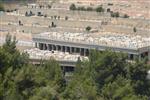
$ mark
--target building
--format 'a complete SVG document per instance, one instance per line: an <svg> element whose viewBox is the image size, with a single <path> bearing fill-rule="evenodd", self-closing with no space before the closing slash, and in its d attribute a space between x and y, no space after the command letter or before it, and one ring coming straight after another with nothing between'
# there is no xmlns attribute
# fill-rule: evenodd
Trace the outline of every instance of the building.
<svg viewBox="0 0 150 100"><path fill-rule="evenodd" d="M46 33L37 34L33 36L33 40L35 43L35 47L40 49L41 50L55 51L62 52L66 52L70 54L77 54L81 56L85 56L85 57L89 55L89 51L92 49L96 49L102 51L108 49L110 49L115 52L120 52L127 53L129 58L130 59L132 60L138 57L140 59L147 57L148 57L150 61L150 55L149 38L145 38L137 35L137 36L128 35L122 34L105 32L95 33L72 33L64 32L66 33L48 32L44 32Z"/></svg>

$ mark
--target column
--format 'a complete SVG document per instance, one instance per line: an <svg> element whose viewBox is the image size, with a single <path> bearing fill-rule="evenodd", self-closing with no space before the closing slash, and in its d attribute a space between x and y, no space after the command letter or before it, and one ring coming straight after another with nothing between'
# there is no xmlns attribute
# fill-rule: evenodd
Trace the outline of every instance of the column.
<svg viewBox="0 0 150 100"><path fill-rule="evenodd" d="M72 47L68 47L70 48L70 53L72 53Z"/></svg>
<svg viewBox="0 0 150 100"><path fill-rule="evenodd" d="M46 44L43 44L43 50L46 50Z"/></svg>
<svg viewBox="0 0 150 100"><path fill-rule="evenodd" d="M78 48L74 47L74 53L77 53L77 49Z"/></svg>
<svg viewBox="0 0 150 100"><path fill-rule="evenodd" d="M82 54L82 48L79 48L79 52L81 56Z"/></svg>
<svg viewBox="0 0 150 100"><path fill-rule="evenodd" d="M67 52L67 46L65 46L65 52Z"/></svg>
<svg viewBox="0 0 150 100"><path fill-rule="evenodd" d="M58 51L58 45L56 45L56 51Z"/></svg>
<svg viewBox="0 0 150 100"><path fill-rule="evenodd" d="M54 49L54 45L51 45L52 49L53 51Z"/></svg>
<svg viewBox="0 0 150 100"><path fill-rule="evenodd" d="M84 49L84 56L87 56L87 49Z"/></svg>
<svg viewBox="0 0 150 100"><path fill-rule="evenodd" d="M62 53L63 51L63 46L60 46L61 50Z"/></svg>

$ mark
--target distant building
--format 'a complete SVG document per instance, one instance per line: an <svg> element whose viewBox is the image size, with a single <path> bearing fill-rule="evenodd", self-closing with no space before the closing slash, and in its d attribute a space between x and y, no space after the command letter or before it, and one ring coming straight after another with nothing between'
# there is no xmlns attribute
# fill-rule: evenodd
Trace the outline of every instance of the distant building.
<svg viewBox="0 0 150 100"><path fill-rule="evenodd" d="M92 33L67 33L61 34L54 32L55 33L51 33L45 32L47 33L43 33L36 35L33 36L33 41L35 42L36 46L36 48L38 48L41 50L48 50L50 51L55 50L53 51L67 52L70 54L79 54L82 56L88 56L91 49L96 49L102 51L108 49L110 49L116 52L120 52L127 53L130 60L138 58L141 59L147 57L148 57L150 61L150 54L149 41L145 40L141 37L139 36L131 37L133 36L120 35L111 33L110 35L109 33L102 35L98 36L99 33L96 34Z"/></svg>

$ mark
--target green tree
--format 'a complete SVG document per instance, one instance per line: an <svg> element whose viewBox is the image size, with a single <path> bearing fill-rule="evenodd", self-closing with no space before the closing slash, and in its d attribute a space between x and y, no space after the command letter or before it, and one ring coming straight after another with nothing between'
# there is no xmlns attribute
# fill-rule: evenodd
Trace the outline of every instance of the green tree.
<svg viewBox="0 0 150 100"><path fill-rule="evenodd" d="M75 4L71 4L70 6L70 10L76 10L76 8Z"/></svg>
<svg viewBox="0 0 150 100"><path fill-rule="evenodd" d="M111 17L117 17L115 18L119 17L120 17L120 16L119 12L111 12Z"/></svg>
<svg viewBox="0 0 150 100"><path fill-rule="evenodd" d="M132 80L132 83L136 94L141 95L150 95L150 80L147 79L148 71L150 69L149 65L146 64L142 61L136 61L136 62L135 64L131 64L128 69L128 73L127 76L130 77L128 78Z"/></svg>
<svg viewBox="0 0 150 100"><path fill-rule="evenodd" d="M87 26L86 28L86 32L87 30L89 32L92 28L89 26Z"/></svg>
<svg viewBox="0 0 150 100"><path fill-rule="evenodd" d="M123 18L128 18L130 17L126 14L124 14Z"/></svg>
<svg viewBox="0 0 150 100"><path fill-rule="evenodd" d="M87 7L87 11L93 11L93 8L91 7Z"/></svg>
<svg viewBox="0 0 150 100"><path fill-rule="evenodd" d="M133 29L133 32L137 32L137 30L135 26Z"/></svg>
<svg viewBox="0 0 150 100"><path fill-rule="evenodd" d="M12 39L12 36L9 34L7 34L5 41L5 43L3 45L3 49L7 52L12 54L16 52L17 51L16 46L17 41L15 35Z"/></svg>
<svg viewBox="0 0 150 100"><path fill-rule="evenodd" d="M66 99L77 100L99 100L100 97L97 94L97 87L94 80L93 79L90 75L90 72L86 69L89 67L86 67L90 65L89 64L87 61L83 62L80 61L80 59L77 63L77 65L73 74L72 78L69 82L65 90L62 95L62 97L66 100Z"/></svg>
<svg viewBox="0 0 150 100"><path fill-rule="evenodd" d="M104 12L104 8L101 6L100 6L96 8L96 12Z"/></svg>
<svg viewBox="0 0 150 100"><path fill-rule="evenodd" d="M0 1L0 11L4 11L4 7L2 3Z"/></svg>

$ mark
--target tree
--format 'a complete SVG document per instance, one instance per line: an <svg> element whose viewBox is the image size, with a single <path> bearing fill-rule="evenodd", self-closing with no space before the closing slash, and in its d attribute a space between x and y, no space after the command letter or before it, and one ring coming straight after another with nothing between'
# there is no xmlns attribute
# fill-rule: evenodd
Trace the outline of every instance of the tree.
<svg viewBox="0 0 150 100"><path fill-rule="evenodd" d="M137 32L137 30L135 26L133 29L133 32Z"/></svg>
<svg viewBox="0 0 150 100"><path fill-rule="evenodd" d="M55 23L53 21L51 24L51 27L56 27Z"/></svg>
<svg viewBox="0 0 150 100"><path fill-rule="evenodd" d="M89 64L87 61L82 62L79 60L78 59L77 65L73 74L72 78L68 84L65 90L62 94L62 97L65 99L78 100L82 99L89 100L99 100L100 97L97 94L97 87L94 80L93 79L91 75L90 76L91 71L87 70L88 67L86 67L90 65ZM101 98L100 100L102 100Z"/></svg>
<svg viewBox="0 0 150 100"><path fill-rule="evenodd" d="M96 12L104 12L104 8L101 6L100 6L96 8Z"/></svg>
<svg viewBox="0 0 150 100"><path fill-rule="evenodd" d="M12 40L12 36L9 34L7 34L6 37L5 42L3 46L3 48L6 52L14 54L12 53L15 53L17 51L16 46L17 41L15 35Z"/></svg>
<svg viewBox="0 0 150 100"><path fill-rule="evenodd" d="M83 6L79 7L78 6L77 10L86 11L86 8Z"/></svg>
<svg viewBox="0 0 150 100"><path fill-rule="evenodd" d="M28 12L27 13L26 11L25 16L28 16Z"/></svg>
<svg viewBox="0 0 150 100"><path fill-rule="evenodd" d="M115 15L117 17L121 16L120 15L119 12L116 12Z"/></svg>
<svg viewBox="0 0 150 100"><path fill-rule="evenodd" d="M102 90L102 94L105 100L147 100L148 98L144 96L137 96L134 92L134 90L131 84L131 80L123 78L123 77L120 76L117 78L118 79L113 82L105 85Z"/></svg>
<svg viewBox="0 0 150 100"><path fill-rule="evenodd" d="M119 12L111 12L111 17L117 17L115 18L119 17L120 17L120 16Z"/></svg>
<svg viewBox="0 0 150 100"><path fill-rule="evenodd" d="M96 83L98 83L99 87L99 90L101 90L101 89L104 85L105 84L109 83L110 82L111 82L116 79L118 75L126 76L125 75L126 72L124 66L128 65L127 64L125 60L126 60L127 56L121 53L114 53L110 51L99 52L93 51L92 52L89 57L90 63L91 68L93 68L95 74L93 75L95 79Z"/></svg>
<svg viewBox="0 0 150 100"><path fill-rule="evenodd" d="M65 20L68 20L68 16L65 16Z"/></svg>
<svg viewBox="0 0 150 100"><path fill-rule="evenodd" d="M130 17L126 14L124 14L123 18L128 18Z"/></svg>
<svg viewBox="0 0 150 100"><path fill-rule="evenodd" d="M48 8L51 9L51 5L48 5Z"/></svg>
<svg viewBox="0 0 150 100"><path fill-rule="evenodd" d="M87 30L89 32L91 29L90 25L89 27L88 25L86 28L86 32Z"/></svg>
<svg viewBox="0 0 150 100"><path fill-rule="evenodd" d="M130 77L128 78L132 80L133 87L135 91L136 94L141 95L150 95L150 80L147 79L147 75L148 75L147 71L148 71L150 67L147 65L143 63L145 62L141 61L136 61L136 62L135 64L131 64L128 69L128 75L126 76Z"/></svg>
<svg viewBox="0 0 150 100"><path fill-rule="evenodd" d="M122 53L117 53L110 50L103 51L93 50L90 51L89 59L82 62L79 58L73 73L73 76L67 82L63 72L58 62L53 58L51 58L47 61L41 61L41 64L37 66L35 65L29 64L28 60L28 56L24 53L20 53L16 48L15 43L16 45L15 39L12 41L11 36L7 35L6 39L6 43L0 48L0 100L35 100L39 99L46 100L148 100L150 95L150 80L147 79L147 72L150 68L150 66L146 64L145 60L139 61L138 59L131 63L127 61L127 55Z"/></svg>
<svg viewBox="0 0 150 100"><path fill-rule="evenodd" d="M93 11L93 8L91 7L87 7L87 11Z"/></svg>
<svg viewBox="0 0 150 100"><path fill-rule="evenodd" d="M107 12L110 12L111 11L109 7L107 10Z"/></svg>
<svg viewBox="0 0 150 100"><path fill-rule="evenodd" d="M75 4L71 4L70 6L70 10L76 10L76 8Z"/></svg>
<svg viewBox="0 0 150 100"><path fill-rule="evenodd" d="M3 5L4 4L0 3L0 11L4 11L5 10Z"/></svg>

